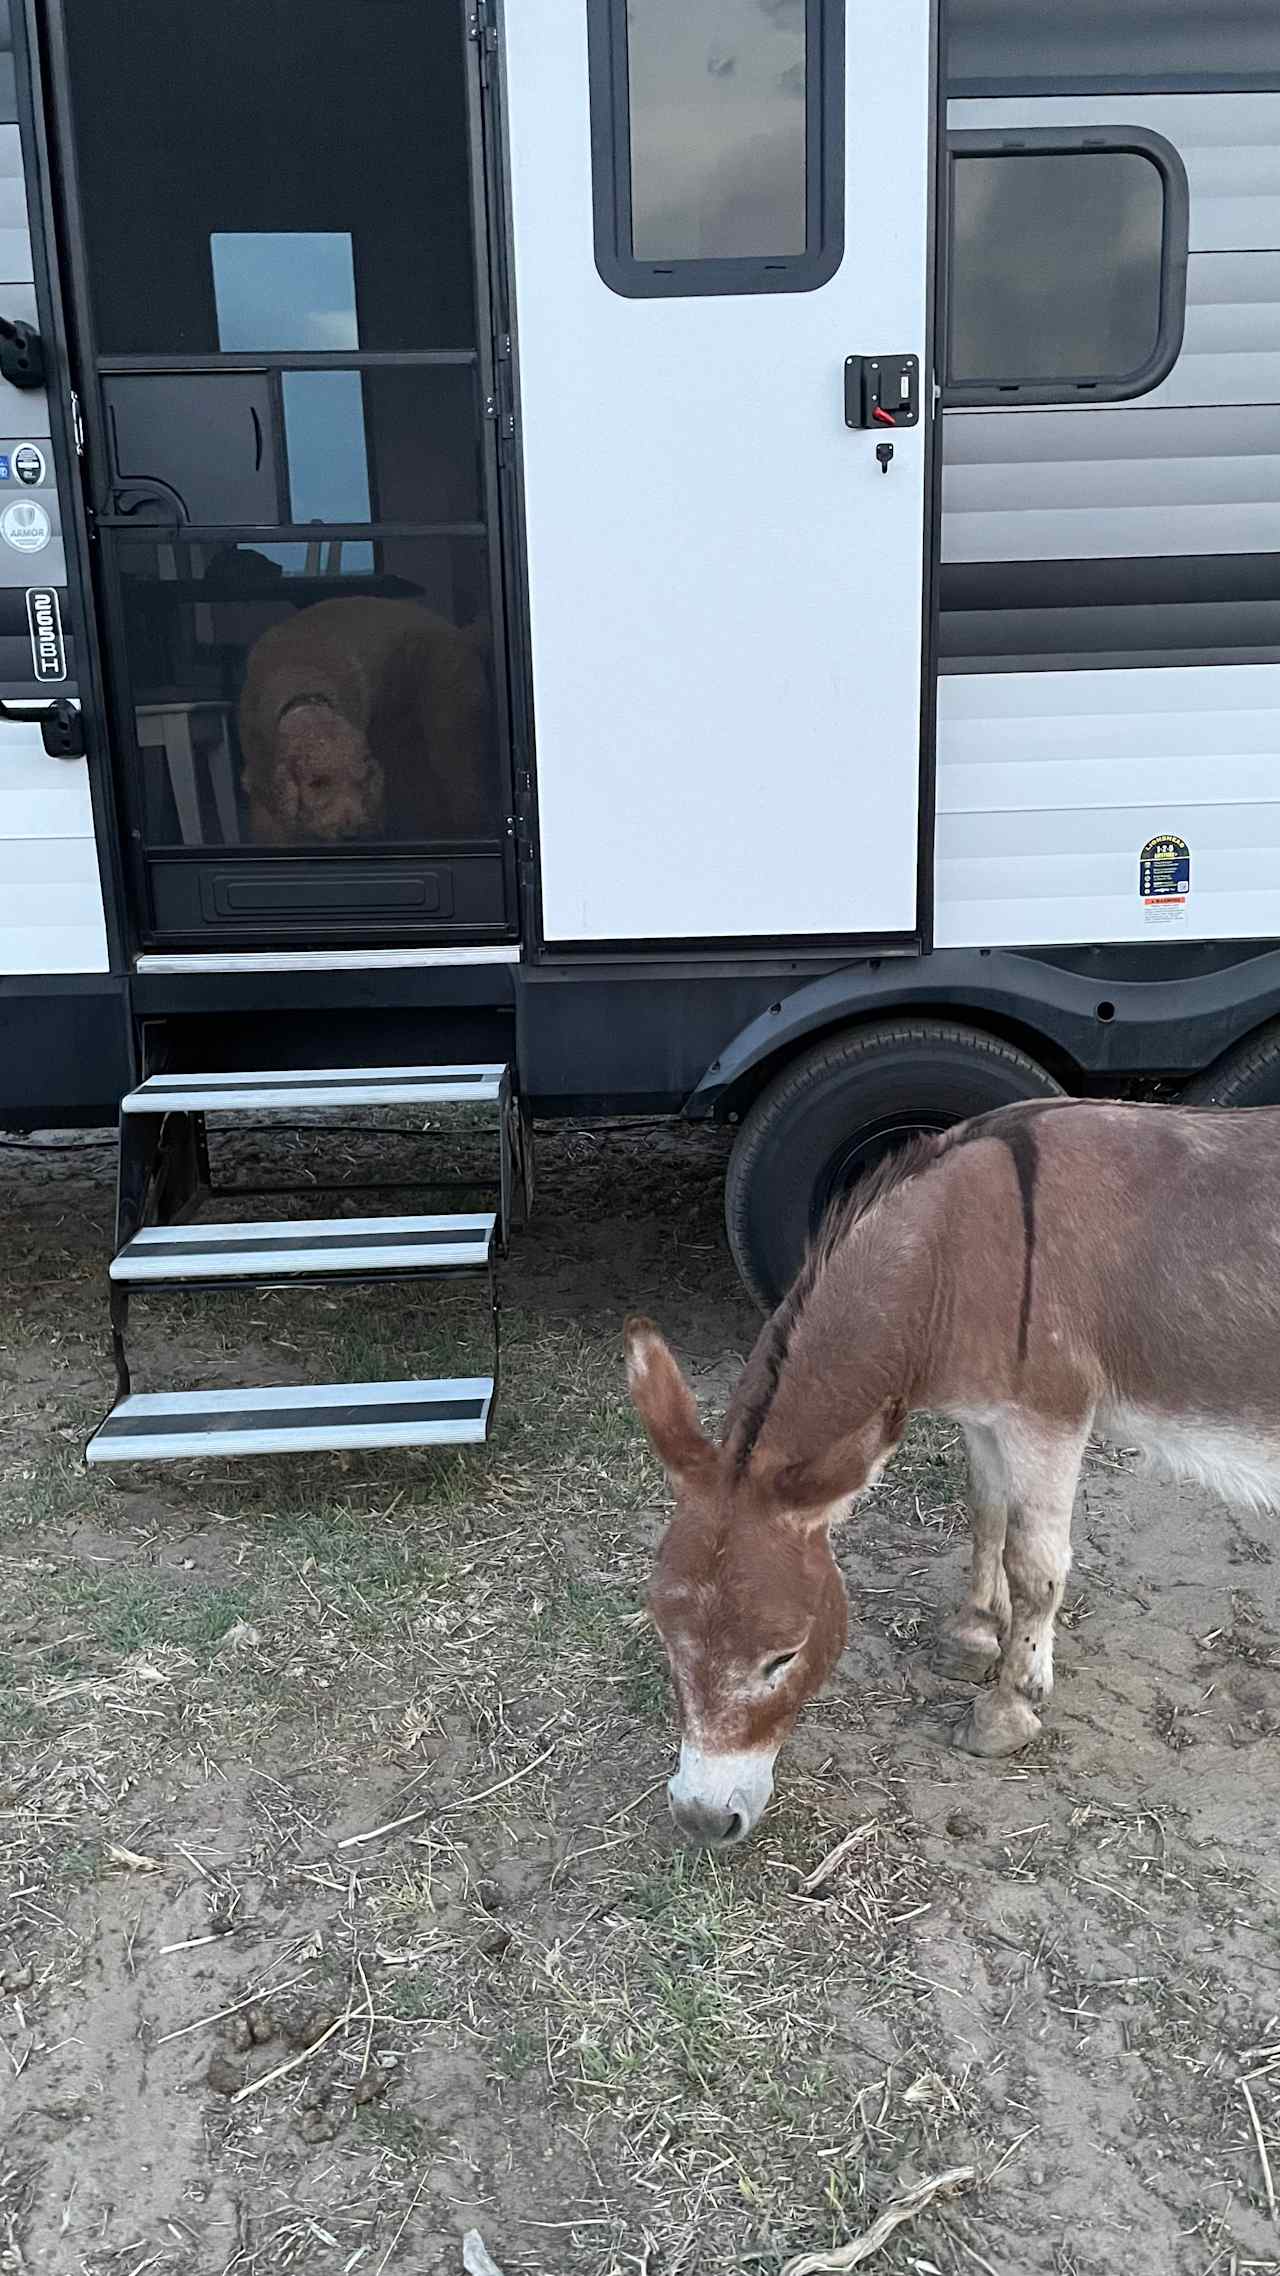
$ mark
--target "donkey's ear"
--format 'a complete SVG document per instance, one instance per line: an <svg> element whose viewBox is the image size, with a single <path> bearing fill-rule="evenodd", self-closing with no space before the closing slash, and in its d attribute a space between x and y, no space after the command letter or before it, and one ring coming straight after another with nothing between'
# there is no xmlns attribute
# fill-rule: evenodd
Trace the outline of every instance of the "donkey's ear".
<svg viewBox="0 0 1280 2276"><path fill-rule="evenodd" d="M715 1450L701 1429L694 1399L675 1358L657 1328L645 1318L631 1318L624 1330L628 1382L631 1398L661 1462L673 1479L678 1480L704 1465Z"/></svg>

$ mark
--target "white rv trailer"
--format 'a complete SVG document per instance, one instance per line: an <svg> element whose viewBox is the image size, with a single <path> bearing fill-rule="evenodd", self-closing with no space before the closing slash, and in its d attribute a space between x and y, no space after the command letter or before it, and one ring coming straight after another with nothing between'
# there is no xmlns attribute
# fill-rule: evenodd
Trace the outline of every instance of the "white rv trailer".
<svg viewBox="0 0 1280 2276"><path fill-rule="evenodd" d="M830 1194L903 1133L1044 1090L1172 1089L1236 1102L1280 1097L1280 9L1263 0L837 0L0 0L0 1124L122 1123L122 1172L113 1300L122 1395L92 1457L473 1439L489 1427L490 1380L135 1395L124 1355L125 1304L136 1287L488 1268L507 1231L529 1117L639 1110L735 1121L729 1233L751 1288L776 1295ZM444 1107L480 1098L497 1117L501 1176L490 1212L220 1226L204 1214L206 1115L388 1101Z"/></svg>

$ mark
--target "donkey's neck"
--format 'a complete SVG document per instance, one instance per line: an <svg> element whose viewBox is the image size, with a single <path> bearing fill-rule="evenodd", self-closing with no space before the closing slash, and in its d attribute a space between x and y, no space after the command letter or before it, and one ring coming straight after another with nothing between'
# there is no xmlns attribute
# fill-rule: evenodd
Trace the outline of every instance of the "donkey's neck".
<svg viewBox="0 0 1280 2276"><path fill-rule="evenodd" d="M728 1432L745 1458L758 1449L783 1448L817 1458L886 1406L912 1407L919 1403L921 1385L931 1372L936 1274L930 1210L902 1208L903 1195L894 1192L817 1253L760 1335L728 1415Z"/></svg>

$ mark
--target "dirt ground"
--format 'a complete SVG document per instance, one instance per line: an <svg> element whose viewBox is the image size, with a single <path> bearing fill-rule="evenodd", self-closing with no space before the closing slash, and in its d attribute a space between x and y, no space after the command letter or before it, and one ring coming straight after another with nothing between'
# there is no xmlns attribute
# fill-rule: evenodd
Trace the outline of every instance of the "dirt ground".
<svg viewBox="0 0 1280 2276"><path fill-rule="evenodd" d="M1280 1632L1274 1528L1100 1453L1086 1473L1052 1717L1034 1749L993 1768L948 1746L967 1689L932 1672L933 1637L963 1568L964 1522L955 1434L921 1426L840 1545L853 1608L847 1657L783 1760L777 1800L750 1846L725 1862L686 1856L672 1840L662 1789L673 1751L665 1680L639 1606L665 1494L624 1402L619 1330L626 1309L653 1311L716 1408L755 1330L721 1238L719 1138L617 1130L544 1135L538 1211L506 1270L504 1400L492 1446L470 1454L156 1470L119 1484L79 1468L81 1441L107 1401L103 1281L112 1198L110 1148L0 1158L0 2267L70 2276L199 2276L460 2271L462 2232L478 2228L503 2276L773 2276L791 2252L829 2248L866 2230L900 2185L966 2165L976 2181L899 2229L872 2266L936 2276L1198 2276L1280 2270L1272 2174L1280 2181ZM140 1385L449 1371L479 1328L472 1295L229 1295L147 1306Z"/></svg>

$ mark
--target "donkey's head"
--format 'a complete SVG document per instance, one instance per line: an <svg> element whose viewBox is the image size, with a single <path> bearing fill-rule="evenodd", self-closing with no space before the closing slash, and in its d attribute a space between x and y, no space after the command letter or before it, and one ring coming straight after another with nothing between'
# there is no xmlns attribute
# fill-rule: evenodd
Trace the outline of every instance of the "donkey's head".
<svg viewBox="0 0 1280 2276"><path fill-rule="evenodd" d="M830 1542L830 1527L877 1476L902 1431L902 1417L885 1408L813 1459L791 1457L760 1443L747 1453L733 1432L723 1446L706 1438L692 1396L670 1349L649 1321L627 1324L627 1367L632 1398L673 1487L677 1509L659 1551L649 1605L670 1664L680 1721L680 1760L668 1789L673 1817L686 1838L710 1846L727 1846L746 1838L770 1800L775 1759L803 1706L833 1670L845 1643L848 1604Z"/></svg>

